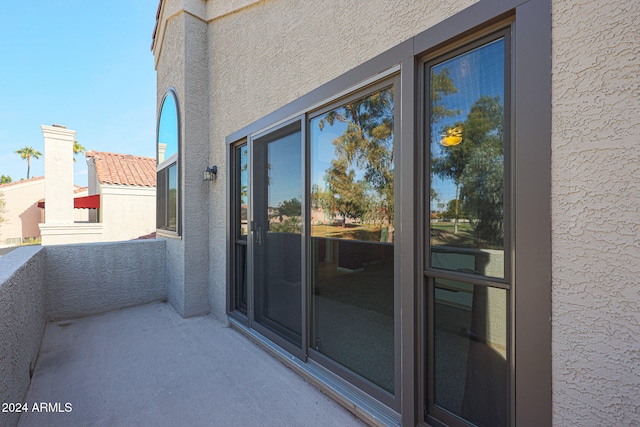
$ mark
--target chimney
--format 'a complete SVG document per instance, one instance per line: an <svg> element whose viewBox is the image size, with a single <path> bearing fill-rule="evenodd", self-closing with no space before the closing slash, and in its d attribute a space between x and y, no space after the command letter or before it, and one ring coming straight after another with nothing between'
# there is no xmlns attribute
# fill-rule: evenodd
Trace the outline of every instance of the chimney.
<svg viewBox="0 0 640 427"><path fill-rule="evenodd" d="M45 224L49 225L56 224L74 224L74 217L73 148L76 132L60 125L47 126L41 125L44 138L45 193Z"/></svg>

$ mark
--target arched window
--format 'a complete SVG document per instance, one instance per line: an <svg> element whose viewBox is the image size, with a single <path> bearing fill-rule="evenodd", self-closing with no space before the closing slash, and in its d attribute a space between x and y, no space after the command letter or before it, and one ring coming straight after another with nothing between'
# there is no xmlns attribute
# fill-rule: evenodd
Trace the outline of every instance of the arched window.
<svg viewBox="0 0 640 427"><path fill-rule="evenodd" d="M179 173L178 164L180 143L179 120L179 114L177 96L174 89L170 88L164 96L158 122L157 135L157 211L157 229L178 233L179 203Z"/></svg>

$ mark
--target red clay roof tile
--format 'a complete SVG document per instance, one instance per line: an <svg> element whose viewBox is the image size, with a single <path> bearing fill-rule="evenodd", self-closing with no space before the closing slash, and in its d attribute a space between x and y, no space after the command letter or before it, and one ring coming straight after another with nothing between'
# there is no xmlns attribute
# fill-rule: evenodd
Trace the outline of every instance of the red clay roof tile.
<svg viewBox="0 0 640 427"><path fill-rule="evenodd" d="M156 160L152 158L122 154L91 151L86 151L86 156L94 159L98 181L103 184L111 184L156 187Z"/></svg>

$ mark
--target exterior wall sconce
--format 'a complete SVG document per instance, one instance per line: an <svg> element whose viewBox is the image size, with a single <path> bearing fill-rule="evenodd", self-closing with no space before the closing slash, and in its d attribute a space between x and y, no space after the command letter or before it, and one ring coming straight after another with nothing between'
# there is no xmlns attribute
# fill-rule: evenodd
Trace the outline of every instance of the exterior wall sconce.
<svg viewBox="0 0 640 427"><path fill-rule="evenodd" d="M203 181L209 181L216 180L218 168L214 165L215 166L207 167L204 173Z"/></svg>

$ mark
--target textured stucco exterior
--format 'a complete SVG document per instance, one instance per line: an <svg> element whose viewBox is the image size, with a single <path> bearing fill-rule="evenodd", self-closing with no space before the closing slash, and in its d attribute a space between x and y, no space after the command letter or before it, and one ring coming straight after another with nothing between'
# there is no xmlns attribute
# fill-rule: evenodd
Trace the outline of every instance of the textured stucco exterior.
<svg viewBox="0 0 640 427"><path fill-rule="evenodd" d="M209 187L213 184L203 180L203 173L209 164L208 94L207 67L207 24L201 17L204 13L204 1L167 1L162 5L168 18L158 29L158 36L163 40L162 53L157 56L157 95L160 102L170 86L174 88L177 95L180 124L179 182L180 211L179 215L180 237L166 236L169 254L167 264L169 301L181 315L188 317L209 313L208 284L208 269L202 267L207 265L209 249L208 211L209 207ZM182 11L183 6L188 12Z"/></svg>
<svg viewBox="0 0 640 427"><path fill-rule="evenodd" d="M210 162L221 164L226 155L225 137L293 100L471 5L476 1L422 2L407 0L392 2L381 0L362 2L344 2L333 0L321 2L301 2L292 0L261 2L238 2L239 12L226 14L209 22L209 29L210 135ZM227 221L225 204L227 167L220 167L218 179L211 188L210 219L210 294L212 310L215 316L223 318L225 314L226 274L225 230ZM217 2L213 1L208 11L214 12Z"/></svg>
<svg viewBox="0 0 640 427"><path fill-rule="evenodd" d="M130 240L146 235L155 231L156 219L156 188L139 186L123 185L113 185L101 184L100 189L101 201L100 222L103 227L102 241L113 241Z"/></svg>
<svg viewBox="0 0 640 427"><path fill-rule="evenodd" d="M62 127L42 125L45 151L45 175L47 179L45 186L45 198L49 205L45 215L45 224L52 225L70 224L74 222L73 205L73 147L76 131Z"/></svg>
<svg viewBox="0 0 640 427"><path fill-rule="evenodd" d="M24 402L38 354L47 321L76 318L143 304L166 300L165 245L164 240L142 240L128 242L49 246L28 246L15 249L0 258L0 403L13 403ZM19 412L0 414L0 427L12 427L18 424ZM51 396L51 402L55 401L55 396Z"/></svg>
<svg viewBox="0 0 640 427"><path fill-rule="evenodd" d="M553 82L552 87L552 217L553 307L552 320L554 425L640 425L640 105L640 7L633 1L568 2L554 1L552 9Z"/></svg>
<svg viewBox="0 0 640 427"><path fill-rule="evenodd" d="M437 4L403 1L392 4L382 1L364 3L324 2L321 7L312 2L239 0L234 2L208 2L200 0L163 0L154 46L157 74L158 109L167 88L176 89L180 111L181 137L182 240L172 242L174 255L169 262L169 299L179 312L197 314L208 312L209 307L200 306L203 297L208 298L213 315L224 320L226 313L226 196L225 137L249 123L472 4L472 0ZM218 165L218 179L212 183L202 182L202 174L207 165ZM206 277L200 277L204 264L209 266Z"/></svg>
<svg viewBox="0 0 640 427"><path fill-rule="evenodd" d="M47 320L57 320L91 315L116 309L160 301L166 299L165 260L165 242L161 240L142 240L138 241L51 246L46 248L46 274L45 279L47 308L46 312Z"/></svg>
<svg viewBox="0 0 640 427"><path fill-rule="evenodd" d="M25 398L40 347L46 324L45 315L45 302L43 277L45 272L45 256L43 248L36 246L19 248L0 258L0 403L21 402ZM11 427L17 424L20 413L0 413L0 427Z"/></svg>
<svg viewBox="0 0 640 427"><path fill-rule="evenodd" d="M640 9L635 2L610 0L580 3L551 0L552 39L551 206L552 309L553 425L640 425L640 280L640 149ZM190 285L184 277L194 269L208 272L208 297L213 315L225 319L227 252L225 232L228 222L226 200L227 171L225 137L377 55L470 6L474 1L437 2L387 1L359 2L296 2L292 0L209 2L164 0L154 52L158 74L158 101L170 85L176 88L183 114L181 118L184 155L180 166L202 173L202 156L219 167L218 180L204 184L196 180L183 182L183 225L203 224L202 218L208 215L206 243L201 236L184 234L184 239L172 241L169 281L181 282L173 291L169 288L170 299L186 301ZM196 250L207 246L208 259L187 266L185 251L193 239ZM198 111L197 120L189 118L189 110ZM202 22L207 22L204 46ZM200 205L204 193L209 204ZM192 131L198 140L186 138ZM196 145L206 139L207 147ZM198 60L188 55L203 55Z"/></svg>

